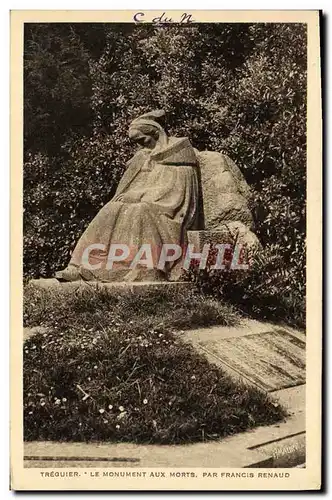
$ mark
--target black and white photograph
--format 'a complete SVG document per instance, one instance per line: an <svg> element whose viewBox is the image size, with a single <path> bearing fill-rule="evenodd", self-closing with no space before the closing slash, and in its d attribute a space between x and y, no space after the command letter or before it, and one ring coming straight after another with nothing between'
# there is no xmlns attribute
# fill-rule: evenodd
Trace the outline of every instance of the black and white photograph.
<svg viewBox="0 0 332 500"><path fill-rule="evenodd" d="M309 257L313 257L308 223L321 227L319 180L322 168L319 145L314 151L315 165L310 161L309 145L322 140L319 89L310 84L310 70L319 86L319 12L299 11L281 22L278 11L271 11L269 21L218 17L216 22L198 21L195 11L136 11L114 21L51 20L25 20L22 24L22 190L17 219L21 217L21 307L15 319L22 331L15 354L22 357L21 407L17 407L22 428L22 470L36 479L23 489L112 489L256 489L300 489L313 462L308 453L308 410L319 416L320 378L309 379L308 364L319 366L320 307L319 294L310 301ZM315 456L320 457L320 420L309 419L317 434ZM316 169L316 200L311 195L310 167ZM309 489L319 489L320 467L316 459L317 471ZM317 114L309 137L309 105ZM320 262L321 242L316 239L316 257Z"/></svg>

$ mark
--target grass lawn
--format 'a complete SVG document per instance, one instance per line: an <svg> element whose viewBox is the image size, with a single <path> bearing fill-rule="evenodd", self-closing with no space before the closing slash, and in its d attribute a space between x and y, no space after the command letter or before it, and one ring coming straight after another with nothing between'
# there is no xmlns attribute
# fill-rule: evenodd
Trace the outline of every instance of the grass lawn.
<svg viewBox="0 0 332 500"><path fill-rule="evenodd" d="M40 333L27 340L24 345L24 432L26 440L101 441L127 441L139 443L185 443L220 438L260 425L271 424L284 418L285 412L264 393L235 382L200 355L190 346L181 342L181 329L217 324L234 325L240 319L234 309L213 299L204 298L197 293L171 290L137 292L101 290L97 293L87 290L65 295L46 290L42 292L28 285L24 300L24 321L26 326L44 325L48 327L47 333Z"/></svg>

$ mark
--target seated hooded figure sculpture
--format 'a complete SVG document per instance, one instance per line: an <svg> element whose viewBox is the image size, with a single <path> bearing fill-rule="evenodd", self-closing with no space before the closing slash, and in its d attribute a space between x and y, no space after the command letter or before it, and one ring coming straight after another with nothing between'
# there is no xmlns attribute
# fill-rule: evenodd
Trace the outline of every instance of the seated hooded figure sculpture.
<svg viewBox="0 0 332 500"><path fill-rule="evenodd" d="M160 123L166 114L160 110L142 115L131 123L128 136L142 147L127 164L127 168L118 186L115 196L99 212L89 225L79 240L74 250L68 268L55 274L58 279L66 281L74 281L82 279L90 281L149 281L177 279L181 271L181 255L178 260L167 262L160 268L160 254L164 244L186 245L187 229L195 229L197 219L198 201L197 159L193 148L188 138L168 137ZM125 248L129 248L130 252L125 261L110 264L109 257L112 245ZM140 248L151 249L154 264L152 268L136 261ZM146 254L141 254L139 261L147 258ZM88 266L85 264L88 255Z"/></svg>

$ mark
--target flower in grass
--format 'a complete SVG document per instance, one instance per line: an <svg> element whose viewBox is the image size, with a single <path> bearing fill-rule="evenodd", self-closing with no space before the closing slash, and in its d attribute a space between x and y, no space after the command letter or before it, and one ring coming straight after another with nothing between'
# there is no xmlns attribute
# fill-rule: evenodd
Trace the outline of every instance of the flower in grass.
<svg viewBox="0 0 332 500"><path fill-rule="evenodd" d="M192 380L195 380L196 378L195 374L194 376L193 374L191 377Z"/></svg>
<svg viewBox="0 0 332 500"><path fill-rule="evenodd" d="M119 406L119 411L122 412L124 411L124 407L123 406Z"/></svg>
<svg viewBox="0 0 332 500"><path fill-rule="evenodd" d="M146 399L145 400L144 398L143 403L145 406L148 402L148 400Z"/></svg>
<svg viewBox="0 0 332 500"><path fill-rule="evenodd" d="M101 408L100 410L99 408L99 413L103 414L105 411L105 409Z"/></svg>
<svg viewBox="0 0 332 500"><path fill-rule="evenodd" d="M110 404L108 407L109 410L112 410L113 409L113 405Z"/></svg>
<svg viewBox="0 0 332 500"><path fill-rule="evenodd" d="M62 398L62 402L67 402L67 398Z"/></svg>
<svg viewBox="0 0 332 500"><path fill-rule="evenodd" d="M41 401L40 404L41 406L45 406L46 402L45 404L45 401Z"/></svg>
<svg viewBox="0 0 332 500"><path fill-rule="evenodd" d="M95 364L94 369L97 369L99 367L96 365Z"/></svg>
<svg viewBox="0 0 332 500"><path fill-rule="evenodd" d="M55 401L56 406L57 405L61 404L61 400L57 398Z"/></svg>
<svg viewBox="0 0 332 500"><path fill-rule="evenodd" d="M120 420L124 418L127 414L127 412L125 411L123 412L121 412L117 417L118 420Z"/></svg>
<svg viewBox="0 0 332 500"><path fill-rule="evenodd" d="M120 425L118 423L116 426L116 429L120 429Z"/></svg>

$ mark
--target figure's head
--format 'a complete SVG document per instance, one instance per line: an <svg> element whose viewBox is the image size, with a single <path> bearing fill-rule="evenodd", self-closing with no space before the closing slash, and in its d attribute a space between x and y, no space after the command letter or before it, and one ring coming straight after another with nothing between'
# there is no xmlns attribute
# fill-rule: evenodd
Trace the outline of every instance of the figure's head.
<svg viewBox="0 0 332 500"><path fill-rule="evenodd" d="M136 123L138 124L132 125L129 129L129 138L144 148L153 149L156 145L159 135L158 129L149 125L147 125Z"/></svg>
<svg viewBox="0 0 332 500"><path fill-rule="evenodd" d="M162 142L167 141L167 137L165 132L160 122L162 122L165 116L165 112L162 110L156 110L145 114L134 120L131 124L129 130L129 138L143 147L151 149L154 149L158 142Z"/></svg>

